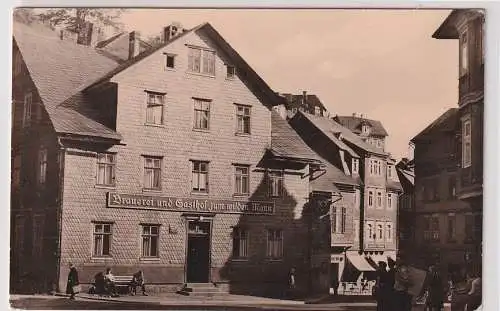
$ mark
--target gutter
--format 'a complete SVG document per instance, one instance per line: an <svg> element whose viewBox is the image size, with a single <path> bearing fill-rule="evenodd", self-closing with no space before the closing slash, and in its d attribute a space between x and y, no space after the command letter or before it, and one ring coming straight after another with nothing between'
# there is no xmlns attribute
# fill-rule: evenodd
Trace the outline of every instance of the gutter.
<svg viewBox="0 0 500 311"><path fill-rule="evenodd" d="M59 161L59 205L57 213L57 245L56 249L57 261L57 271L56 276L57 280L56 287L56 291L59 292L62 290L59 287L60 274L61 264L61 257L62 249L61 245L62 235L62 216L63 202L64 182L65 160L65 156L66 148L61 141L61 137L58 137L57 140L59 147L59 156L60 154Z"/></svg>

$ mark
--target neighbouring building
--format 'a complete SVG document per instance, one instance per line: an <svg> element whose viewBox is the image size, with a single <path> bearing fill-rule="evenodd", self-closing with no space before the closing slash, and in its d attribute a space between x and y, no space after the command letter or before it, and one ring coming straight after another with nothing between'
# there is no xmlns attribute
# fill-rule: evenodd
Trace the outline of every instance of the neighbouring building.
<svg viewBox="0 0 500 311"><path fill-rule="evenodd" d="M330 115L326 108L317 96L313 94L309 94L305 91L303 91L302 94L278 93L280 96L284 97L286 101L283 105L278 105L273 108L284 118L288 120L294 116L297 111L301 111L320 116L325 116L329 117Z"/></svg>
<svg viewBox="0 0 500 311"><path fill-rule="evenodd" d="M339 294L360 293L359 285L362 278L373 279L375 270L379 261L387 261L389 257L395 259L397 250L396 245L397 240L395 235L397 222L398 196L402 191L394 165L394 161L384 150L366 142L347 128L327 117L319 116L298 111L289 122L307 144L328 163L336 170L330 168L331 181L340 192L345 201L344 205L349 206L353 211L347 214L352 216L352 227L348 227L343 234L336 234L332 231L332 246L331 265L339 270L331 273L333 277L338 276L340 281ZM332 220L332 228L336 222Z"/></svg>
<svg viewBox="0 0 500 311"><path fill-rule="evenodd" d="M21 291L28 281L39 291L65 289L69 262L78 269L82 286L87 287L96 273L111 267L116 275L129 275L140 269L144 272L151 291L174 291L188 287L193 283L202 283L235 293L267 294L284 292L287 276L291 268L295 268L298 290L311 292L312 264L326 271L331 261L317 262L322 249L330 249L320 245L312 252L310 237L314 228L321 228L321 201L315 197L326 192L328 198L345 188L352 194L352 180L345 176L338 189L314 189L313 179L326 169L324 163L271 107L284 103L210 24L206 23L172 37L159 46L134 56L120 64L117 59L88 46L60 39L59 34L15 23L13 42L13 99L11 221L11 291ZM394 227L393 206L385 212L379 197L379 208L372 207L373 213L382 214L381 221ZM386 253L388 249L395 250L391 230L391 237L373 249ZM341 230L353 234L346 221L340 221ZM385 155L381 152L374 152L383 159ZM339 204L338 216L344 211Z"/></svg>
<svg viewBox="0 0 500 311"><path fill-rule="evenodd" d="M403 191L399 198L398 222L397 229L398 244L397 246L399 251L406 253L410 252L414 248L415 224L415 202L414 198L415 194L415 170L414 159L410 160L404 158L396 164L396 169Z"/></svg>
<svg viewBox="0 0 500 311"><path fill-rule="evenodd" d="M460 146L458 153L457 197L470 205L471 212L466 215L466 223L473 228L473 241L467 248L465 255L468 261L474 261L481 265L482 239L483 179L483 153L484 89L484 30L485 14L483 10L467 9L453 10L432 36L437 39L453 39L459 41L459 60L458 111L460 123L460 130L458 134L460 138Z"/></svg>
<svg viewBox="0 0 500 311"><path fill-rule="evenodd" d="M354 133L361 137L364 141L369 143L385 151L385 138L389 135L385 129L380 121L364 118L363 114L358 115L354 113L352 116L335 116L334 120L350 130Z"/></svg>

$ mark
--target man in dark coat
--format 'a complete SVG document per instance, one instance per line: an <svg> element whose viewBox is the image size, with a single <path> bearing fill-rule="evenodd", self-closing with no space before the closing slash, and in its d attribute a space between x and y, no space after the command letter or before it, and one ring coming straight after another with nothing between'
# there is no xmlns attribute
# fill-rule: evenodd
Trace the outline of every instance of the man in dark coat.
<svg viewBox="0 0 500 311"><path fill-rule="evenodd" d="M142 294L145 296L147 296L145 285L144 275L141 269L138 272L133 275L133 279L131 284L132 288L131 293L135 295L137 292L137 287L140 286L142 290Z"/></svg>
<svg viewBox="0 0 500 311"><path fill-rule="evenodd" d="M426 306L427 310L432 311L438 311L442 310L444 302L444 291L442 279L437 269L434 265L431 265L428 270L428 272L424 286L424 290L426 290L428 295L426 301Z"/></svg>
<svg viewBox="0 0 500 311"><path fill-rule="evenodd" d="M67 285L66 292L68 294L70 294L70 299L75 299L75 295L76 293L73 287L79 285L79 282L78 273L76 269L71 262L69 265L70 271L68 275Z"/></svg>
<svg viewBox="0 0 500 311"><path fill-rule="evenodd" d="M385 311L389 309L387 303L390 298L389 295L389 275L386 269L387 264L382 261L378 262L377 279L375 287L375 292L374 292L377 303L377 311Z"/></svg>

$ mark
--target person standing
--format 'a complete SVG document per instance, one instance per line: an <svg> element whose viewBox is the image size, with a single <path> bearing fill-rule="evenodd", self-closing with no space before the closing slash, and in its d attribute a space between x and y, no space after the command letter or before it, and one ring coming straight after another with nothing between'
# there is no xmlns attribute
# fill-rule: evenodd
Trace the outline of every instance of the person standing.
<svg viewBox="0 0 500 311"><path fill-rule="evenodd" d="M76 289L79 284L78 272L71 262L69 265L70 270L68 275L66 293L71 295L69 299L74 300L75 296L78 292Z"/></svg>
<svg viewBox="0 0 500 311"><path fill-rule="evenodd" d="M398 256L396 260L395 269L394 295L394 301L393 310L406 311L411 311L412 307L412 297L408 291L411 284L409 269L403 257Z"/></svg>
<svg viewBox="0 0 500 311"><path fill-rule="evenodd" d="M425 305L426 310L433 311L440 311L444 306L444 292L442 279L437 269L434 265L431 265L428 270L428 272L424 286L424 289L428 294Z"/></svg>
<svg viewBox="0 0 500 311"><path fill-rule="evenodd" d="M377 277L374 294L377 302L377 311L384 311L388 310L388 306L386 302L388 301L389 295L388 297L389 275L387 269L387 264L381 260L378 264Z"/></svg>
<svg viewBox="0 0 500 311"><path fill-rule="evenodd" d="M288 278L288 285L289 295L293 297L295 296L296 292L296 275L295 268L291 268Z"/></svg>
<svg viewBox="0 0 500 311"><path fill-rule="evenodd" d="M388 266L387 279L388 277L387 299L385 303L386 309L387 310L398 310L394 307L395 303L395 299L396 299L394 290L395 280L396 269L395 266L395 262L392 258L388 257Z"/></svg>

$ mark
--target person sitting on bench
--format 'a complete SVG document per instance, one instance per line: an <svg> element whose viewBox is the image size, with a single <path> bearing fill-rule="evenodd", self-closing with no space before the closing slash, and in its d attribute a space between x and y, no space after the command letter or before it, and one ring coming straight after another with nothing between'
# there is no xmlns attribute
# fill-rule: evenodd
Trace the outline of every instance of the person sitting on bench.
<svg viewBox="0 0 500 311"><path fill-rule="evenodd" d="M111 271L111 268L107 268L106 270L106 274L104 275L106 287L106 291L113 297L117 297L118 296L116 291L115 280L114 276Z"/></svg>
<svg viewBox="0 0 500 311"><path fill-rule="evenodd" d="M140 286L142 290L142 294L145 296L147 296L146 290L145 289L144 276L142 270L140 270L134 274L133 277L131 284L131 293L134 295L138 294L137 293L137 287Z"/></svg>
<svg viewBox="0 0 500 311"><path fill-rule="evenodd" d="M105 278L103 272L98 272L94 277L94 293L100 295L104 294L106 290L106 285Z"/></svg>

